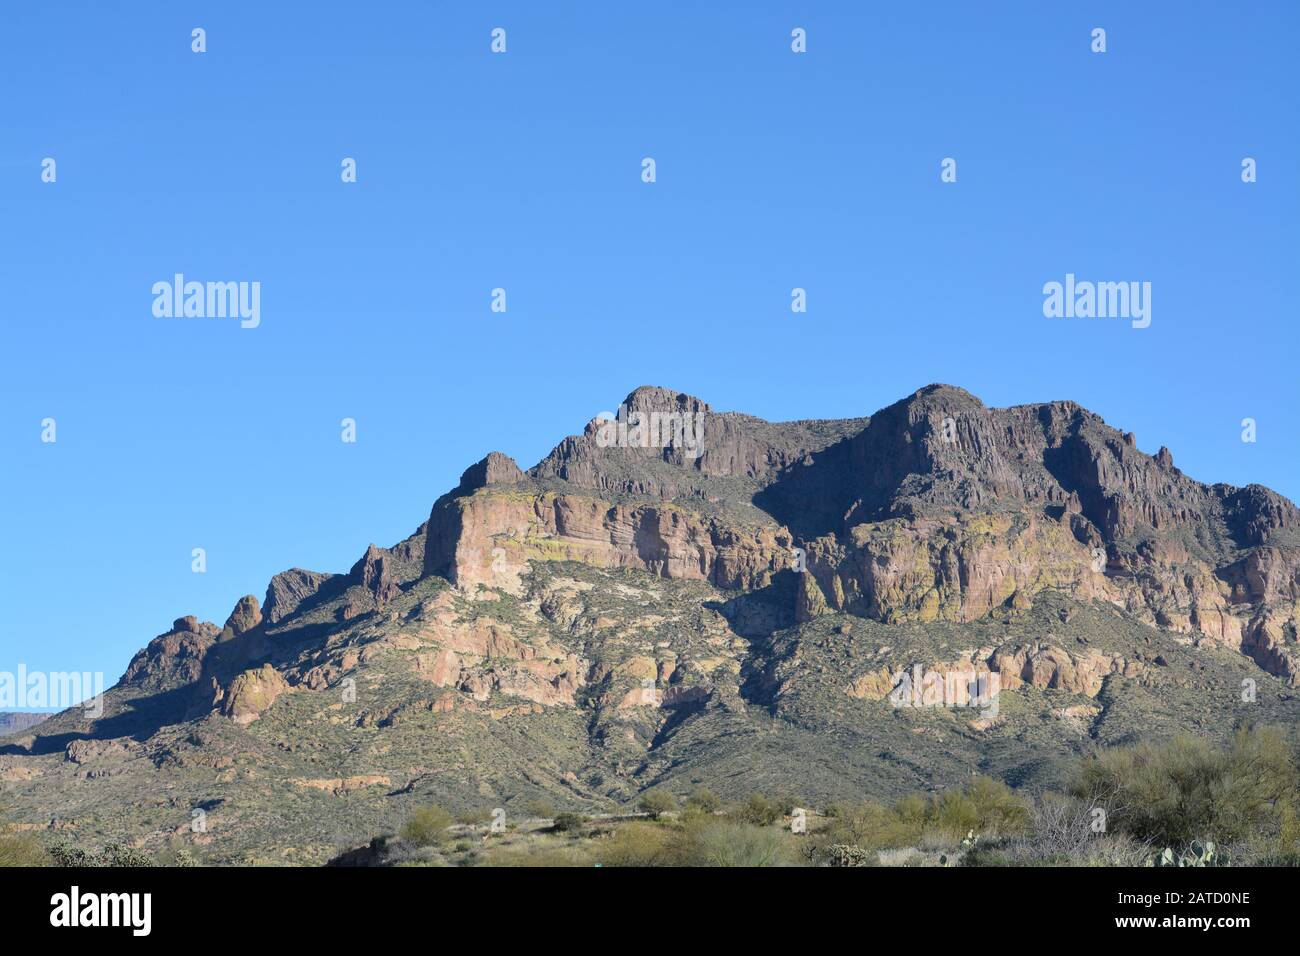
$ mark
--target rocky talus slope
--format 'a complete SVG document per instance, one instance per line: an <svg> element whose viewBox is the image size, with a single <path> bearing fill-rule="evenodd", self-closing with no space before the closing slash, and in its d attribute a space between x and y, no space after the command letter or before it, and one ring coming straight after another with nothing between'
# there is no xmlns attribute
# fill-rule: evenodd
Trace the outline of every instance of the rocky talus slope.
<svg viewBox="0 0 1300 956"><path fill-rule="evenodd" d="M640 387L622 402L622 422L593 421L527 472L497 451L470 467L410 537L388 549L371 545L346 574L291 569L272 578L264 598L242 596L223 625L182 617L133 657L97 720L73 709L0 742L0 784L24 820L147 845L194 843L212 858L307 863L398 823L413 807L433 799L459 810L520 806L534 797L577 809L611 809L652 785L794 795L811 801L946 786L979 769L1020 785L1054 784L1080 750L1187 731L1218 738L1242 720L1294 723L1300 668L1300 511L1263 486L1203 485L1180 472L1167 448L1146 456L1134 439L1069 401L992 410L961 389L932 385L869 418L773 424L664 389ZM972 701L964 689L995 674L996 697Z"/></svg>

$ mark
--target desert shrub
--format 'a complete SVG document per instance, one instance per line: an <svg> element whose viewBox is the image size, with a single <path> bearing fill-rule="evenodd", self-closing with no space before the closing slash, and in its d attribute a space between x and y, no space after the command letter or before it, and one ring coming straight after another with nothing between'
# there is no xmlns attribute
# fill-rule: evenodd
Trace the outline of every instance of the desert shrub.
<svg viewBox="0 0 1300 956"><path fill-rule="evenodd" d="M146 854L139 850L112 843L105 844L100 850L88 850L62 841L51 846L49 853L56 865L78 867L142 867L154 865L154 861Z"/></svg>
<svg viewBox="0 0 1300 956"><path fill-rule="evenodd" d="M703 787L698 787L688 795L686 802L687 807L706 813L712 813L722 808L724 802L715 792Z"/></svg>
<svg viewBox="0 0 1300 956"><path fill-rule="evenodd" d="M837 804L827 824L816 835L817 842L826 848L837 845L854 846L868 851L913 846L920 837L923 820L905 818L897 809L870 802L858 804Z"/></svg>
<svg viewBox="0 0 1300 956"><path fill-rule="evenodd" d="M472 826L478 826L485 825L491 822L492 816L492 810L481 808L479 809L469 810L460 812L455 815L455 822L463 825Z"/></svg>
<svg viewBox="0 0 1300 956"><path fill-rule="evenodd" d="M924 824L928 806L926 798L919 794L909 794L900 799L894 806L895 812L901 822L907 825L920 829Z"/></svg>
<svg viewBox="0 0 1300 956"><path fill-rule="evenodd" d="M178 867L183 868L194 867L202 865L200 860L193 849L177 842L172 842L156 856L155 865L166 867Z"/></svg>
<svg viewBox="0 0 1300 956"><path fill-rule="evenodd" d="M668 791L656 788L646 792L641 797L638 804L640 810L649 814L656 819L665 813L675 811L679 805L676 797Z"/></svg>
<svg viewBox="0 0 1300 956"><path fill-rule="evenodd" d="M18 834L0 833L0 867L22 867L49 866L53 864L53 860L36 838L26 834Z"/></svg>
<svg viewBox="0 0 1300 956"><path fill-rule="evenodd" d="M960 837L970 832L983 835L1013 834L1024 831L1029 821L1029 810L1026 801L1002 782L985 776L976 775L961 790L948 790L932 799L925 815L925 827L944 835Z"/></svg>
<svg viewBox="0 0 1300 956"><path fill-rule="evenodd" d="M730 821L757 827L768 827L782 817L782 807L774 801L769 800L761 794L753 794L744 802L733 807L728 811L727 816Z"/></svg>
<svg viewBox="0 0 1300 956"><path fill-rule="evenodd" d="M1037 833L1032 830L1026 834L978 841L959 858L963 866L1115 866L1132 867L1143 866L1151 856L1149 847L1124 834L1093 834L1091 838L1078 841L1069 838L1066 844L1052 842L1050 837L1040 841Z"/></svg>
<svg viewBox="0 0 1300 956"><path fill-rule="evenodd" d="M562 812L554 816L553 829L559 832L577 831L581 829L586 819L580 814L569 812Z"/></svg>
<svg viewBox="0 0 1300 956"><path fill-rule="evenodd" d="M926 850L952 852L968 834L988 837L1014 835L1025 831L1030 821L1029 803L1000 781L976 775L964 786L928 798L919 794L907 795L891 806L869 801L858 803L839 803L826 808L826 824L810 836L802 852L813 862L834 865L864 865L859 862L845 863L846 847L860 849L874 862L877 852L915 847Z"/></svg>
<svg viewBox="0 0 1300 956"><path fill-rule="evenodd" d="M1055 858L1039 857L1027 851L1027 847L1020 842L1011 838L1000 838L986 841L980 841L960 857L961 866L972 867L989 867L1022 866L1046 864L1050 862L1068 862L1063 858Z"/></svg>
<svg viewBox="0 0 1300 956"><path fill-rule="evenodd" d="M790 839L782 830L771 826L757 826L724 820L712 820L689 828L685 832L683 863L690 866L725 867L766 867L787 865L792 862Z"/></svg>
<svg viewBox="0 0 1300 956"><path fill-rule="evenodd" d="M1225 749L1195 738L1178 738L1163 745L1146 744L1102 752L1085 760L1071 790L1077 797L1106 810L1108 828L1160 847L1183 847L1200 838L1226 844L1235 842L1268 843L1284 853L1300 847L1294 844L1300 834L1296 816L1297 765L1282 735L1274 729L1242 728Z"/></svg>
<svg viewBox="0 0 1300 956"><path fill-rule="evenodd" d="M1093 806L1070 795L1047 793L1031 805L1028 840L1034 849L1034 855L1048 861L1075 861L1086 855L1091 845L1096 843L1103 830L1099 830Z"/></svg>
<svg viewBox="0 0 1300 956"><path fill-rule="evenodd" d="M681 858L681 833L671 828L642 822L631 822L620 825L609 837L604 839L595 854L601 865L623 867L657 867L678 865Z"/></svg>
<svg viewBox="0 0 1300 956"><path fill-rule="evenodd" d="M787 794L776 798L772 801L780 810L783 815L791 815L796 808L802 808L806 811L810 808L811 803L803 798L792 796Z"/></svg>
<svg viewBox="0 0 1300 956"><path fill-rule="evenodd" d="M451 815L440 806L430 805L417 810L406 822L401 831L402 839L417 847L431 846L437 844L444 836L447 829L453 822Z"/></svg>
<svg viewBox="0 0 1300 956"><path fill-rule="evenodd" d="M1071 860L1072 864L1087 866L1128 867L1143 866L1149 857L1149 847L1144 843L1139 842L1125 834L1117 833L1102 836L1088 845L1077 860Z"/></svg>

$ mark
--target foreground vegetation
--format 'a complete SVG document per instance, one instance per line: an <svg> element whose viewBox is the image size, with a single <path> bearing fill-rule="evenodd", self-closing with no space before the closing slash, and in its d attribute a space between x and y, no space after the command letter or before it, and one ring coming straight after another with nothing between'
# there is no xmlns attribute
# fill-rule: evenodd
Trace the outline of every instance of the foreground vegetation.
<svg viewBox="0 0 1300 956"><path fill-rule="evenodd" d="M993 779L975 775L963 787L929 795L912 794L891 804L868 801L835 804L813 811L791 796L773 799L757 794L730 804L704 788L685 795L651 789L626 814L590 818L539 804L527 807L536 817L495 826L489 811L454 816L433 805L415 812L398 835L378 837L367 846L339 854L334 865L469 866L840 866L1139 865L1194 866L1300 865L1300 761L1279 730L1247 727L1222 749L1192 738L1101 752L1083 759L1068 793L1022 794ZM0 866L67 865L192 865L199 861L183 846L155 858L116 844L89 851L60 840L46 844L29 832L0 834Z"/></svg>
<svg viewBox="0 0 1300 956"><path fill-rule="evenodd" d="M1000 781L976 775L965 786L935 794L912 794L889 805L867 800L800 812L800 800L757 795L729 804L705 789L682 795L652 789L639 800L636 818L585 818L562 813L550 821L530 821L493 833L458 828L444 811L429 807L414 816L400 838L379 838L362 851L336 859L337 864L501 866L813 866L934 865L1199 866L1300 865L1300 762L1278 730L1245 728L1222 749L1192 738L1101 752L1082 760L1068 793L1017 794Z"/></svg>

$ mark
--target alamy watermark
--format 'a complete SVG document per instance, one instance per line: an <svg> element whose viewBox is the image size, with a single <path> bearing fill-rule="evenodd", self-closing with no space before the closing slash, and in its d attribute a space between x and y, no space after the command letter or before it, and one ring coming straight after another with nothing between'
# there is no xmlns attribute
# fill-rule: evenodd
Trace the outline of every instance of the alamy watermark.
<svg viewBox="0 0 1300 956"><path fill-rule="evenodd" d="M16 672L0 671L0 710L45 709L65 709L81 706L88 718L97 719L103 715L104 672L58 672L28 671L25 665L20 662Z"/></svg>
<svg viewBox="0 0 1300 956"><path fill-rule="evenodd" d="M185 280L184 274L176 273L171 283L164 281L154 282L151 292L155 296L151 312L158 318L184 317L189 318L239 318L241 328L257 328L260 324L260 281L201 282Z"/></svg>
<svg viewBox="0 0 1300 956"><path fill-rule="evenodd" d="M681 449L685 458L696 459L703 453L703 433L705 413L652 412L628 411L625 405L620 405L617 416L604 411L597 417L600 422L596 435L597 445L602 448L616 447L625 448L666 448L670 446Z"/></svg>
<svg viewBox="0 0 1300 956"><path fill-rule="evenodd" d="M904 672L887 698L894 707L967 707L979 709L981 718L994 718L998 716L998 696L1000 692L1000 675L997 671L979 670L956 670L941 672L923 668L918 664Z"/></svg>
<svg viewBox="0 0 1300 956"><path fill-rule="evenodd" d="M1076 281L1074 273L1066 273L1065 282L1050 281L1044 284L1042 291L1044 296L1043 315L1049 318L1131 318L1132 328L1147 328L1151 322L1151 282L1106 282Z"/></svg>
<svg viewBox="0 0 1300 956"><path fill-rule="evenodd" d="M68 893L57 893L50 897L51 912L49 918L50 926L58 928L99 927L130 928L134 937L149 937L151 930L152 895L147 892L97 893L81 891L78 885L72 885Z"/></svg>

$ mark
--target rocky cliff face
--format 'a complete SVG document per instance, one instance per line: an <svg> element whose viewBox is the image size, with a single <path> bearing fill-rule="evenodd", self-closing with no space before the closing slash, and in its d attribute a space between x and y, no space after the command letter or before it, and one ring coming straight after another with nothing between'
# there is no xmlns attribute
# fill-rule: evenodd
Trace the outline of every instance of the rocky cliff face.
<svg viewBox="0 0 1300 956"><path fill-rule="evenodd" d="M1167 448L1150 457L1136 449L1136 440L1071 402L991 410L961 389L933 385L867 419L849 422L773 425L741 415L716 413L700 400L661 389L639 388L623 401L617 422L592 421L582 436L567 439L527 474L497 452L469 470L455 493L436 504L428 524L425 572L443 575L460 586L509 585L534 560L577 560L604 567L632 567L665 577L706 580L723 589L765 588L783 568L807 573L794 592L794 612L802 621L837 610L885 621L966 621L1027 606L1047 587L1111 602L1153 625L1241 648L1243 636L1264 607L1292 622L1300 588L1300 512L1287 500L1263 487L1204 486L1179 472ZM699 431L684 444L676 421L698 417Z"/></svg>

